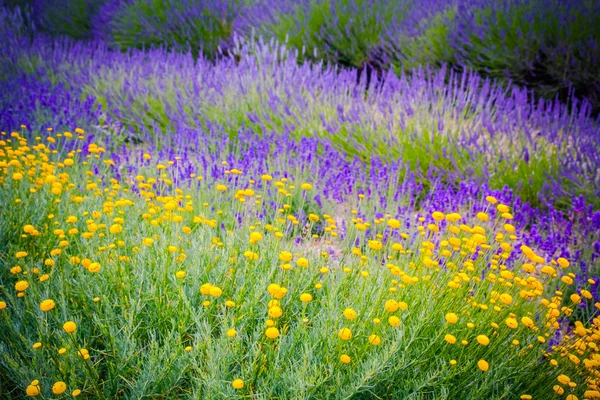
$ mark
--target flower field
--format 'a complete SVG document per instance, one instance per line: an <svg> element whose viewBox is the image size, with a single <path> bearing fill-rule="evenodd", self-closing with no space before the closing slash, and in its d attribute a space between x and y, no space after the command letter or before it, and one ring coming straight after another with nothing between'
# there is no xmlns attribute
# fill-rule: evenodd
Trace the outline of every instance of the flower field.
<svg viewBox="0 0 600 400"><path fill-rule="evenodd" d="M415 44L428 28L409 34L385 18L369 16L363 2L297 3L281 1L267 12L260 1L241 8L171 0L171 11L143 21L149 1L86 3L95 25L75 40L48 34L44 18L62 15L60 5L33 5L32 14L1 7L0 118L0 398L255 399L600 399L600 124L591 99L542 100L529 90L497 80L496 74L424 63L425 52L398 67L397 50L374 40L400 31ZM340 48L353 49L337 31L348 13L367 18L352 29L373 29L367 53L382 63L362 65L364 54L334 63ZM428 10L389 8L389 14L404 13L406 20L450 18L464 6L447 9L432 0ZM204 41L209 32L247 31L253 27L265 38L252 41L237 33L226 46ZM172 30L182 13L205 28ZM331 35L309 33L322 16L329 16ZM182 48L183 40L196 34L207 44ZM113 42L142 37L151 41L140 46ZM296 34L286 43L276 40L281 30ZM218 10L225 22L217 23L205 9ZM468 54L456 50L456 57L467 65ZM302 42L326 52L299 49Z"/></svg>

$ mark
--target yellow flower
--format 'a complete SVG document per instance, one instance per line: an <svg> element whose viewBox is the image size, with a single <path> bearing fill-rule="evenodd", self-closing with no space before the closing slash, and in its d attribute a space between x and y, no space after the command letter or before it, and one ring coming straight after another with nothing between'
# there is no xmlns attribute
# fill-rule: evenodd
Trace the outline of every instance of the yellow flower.
<svg viewBox="0 0 600 400"><path fill-rule="evenodd" d="M346 308L343 312L343 315L346 319L351 320L355 319L357 315L357 313L354 309L350 308Z"/></svg>
<svg viewBox="0 0 600 400"><path fill-rule="evenodd" d="M451 365L453 366L457 364L457 361L455 360L450 360L449 364L450 362L450 366Z"/></svg>
<svg viewBox="0 0 600 400"><path fill-rule="evenodd" d="M218 184L216 187L216 190L219 191L223 192L227 190L227 187L226 186L222 184Z"/></svg>
<svg viewBox="0 0 600 400"><path fill-rule="evenodd" d="M279 259L283 262L287 262L291 261L293 256L291 252L287 251L281 251L279 255Z"/></svg>
<svg viewBox="0 0 600 400"><path fill-rule="evenodd" d="M235 379L232 383L232 387L236 389L242 389L244 386L244 381L240 379Z"/></svg>
<svg viewBox="0 0 600 400"><path fill-rule="evenodd" d="M531 318L527 317L523 317L521 320L521 323L529 328L531 328L534 326L534 322Z"/></svg>
<svg viewBox="0 0 600 400"><path fill-rule="evenodd" d="M273 339L277 338L278 337L280 333L278 329L274 327L269 327L265 332L265 334L268 338Z"/></svg>
<svg viewBox="0 0 600 400"><path fill-rule="evenodd" d="M395 300L391 299L385 302L384 307L387 311L392 312L394 312L398 310L400 306L399 307L399 303Z"/></svg>
<svg viewBox="0 0 600 400"><path fill-rule="evenodd" d="M40 394L41 391L38 380L35 380L31 382L31 383L26 389L26 395L30 397L34 397Z"/></svg>
<svg viewBox="0 0 600 400"><path fill-rule="evenodd" d="M274 178L272 176L267 174L263 174L261 177L262 180L266 181L270 181Z"/></svg>
<svg viewBox="0 0 600 400"><path fill-rule="evenodd" d="M67 387L65 383L61 381L58 381L57 383L56 381L52 387L52 392L57 395L61 394L65 392Z"/></svg>
<svg viewBox="0 0 600 400"><path fill-rule="evenodd" d="M375 346L379 345L381 343L381 339L378 335L372 334L374 335L370 335L368 339L370 344L374 345Z"/></svg>
<svg viewBox="0 0 600 400"><path fill-rule="evenodd" d="M20 172L16 172L12 174L12 179L16 181L18 181L23 179L23 174L19 173Z"/></svg>
<svg viewBox="0 0 600 400"><path fill-rule="evenodd" d="M88 270L88 271L94 273L98 272L101 268L101 265L97 262L93 262L89 265Z"/></svg>
<svg viewBox="0 0 600 400"><path fill-rule="evenodd" d="M338 333L339 338L343 340L348 340L352 338L352 333L350 329L348 328L342 328Z"/></svg>
<svg viewBox="0 0 600 400"><path fill-rule="evenodd" d="M153 240L152 238L145 238L142 240L142 244L146 246L148 246L152 245L154 241Z"/></svg>
<svg viewBox="0 0 600 400"><path fill-rule="evenodd" d="M480 345L487 346L490 342L489 338L485 335L478 335L477 338L477 340Z"/></svg>
<svg viewBox="0 0 600 400"><path fill-rule="evenodd" d="M313 298L311 294L307 293L304 293L300 295L300 299L303 303L307 303L311 301L312 301Z"/></svg>
<svg viewBox="0 0 600 400"><path fill-rule="evenodd" d="M71 321L68 321L63 324L63 328L65 332L70 333L74 332L75 331L77 327L75 323Z"/></svg>
<svg viewBox="0 0 600 400"><path fill-rule="evenodd" d="M566 259L561 257L557 259L557 263L558 263L560 267L565 268L569 267L570 266L570 262Z"/></svg>
<svg viewBox="0 0 600 400"><path fill-rule="evenodd" d="M453 324L457 323L458 321L458 316L454 313L447 313L445 317L445 319L448 323Z"/></svg>
<svg viewBox="0 0 600 400"><path fill-rule="evenodd" d="M181 279L185 278L186 274L186 271L180 270L178 271L177 271L175 275L176 275L177 278Z"/></svg>
<svg viewBox="0 0 600 400"><path fill-rule="evenodd" d="M17 259L26 257L28 254L29 253L22 251L18 251L20 252L16 252L15 256Z"/></svg>
<svg viewBox="0 0 600 400"><path fill-rule="evenodd" d="M393 219L389 219L387 223L388 226L393 229L399 229L401 226L400 221L392 218Z"/></svg>
<svg viewBox="0 0 600 400"><path fill-rule="evenodd" d="M23 281L18 281L15 285L15 290L20 292L25 291L28 287L29 289L29 285L27 281L21 280Z"/></svg>
<svg viewBox="0 0 600 400"><path fill-rule="evenodd" d="M263 235L261 233L257 232L252 232L250 235L250 243L253 244L258 242L262 240L263 239Z"/></svg>
<svg viewBox="0 0 600 400"><path fill-rule="evenodd" d="M297 265L301 267L307 267L309 264L308 260L305 258L301 257L297 259Z"/></svg>
<svg viewBox="0 0 600 400"><path fill-rule="evenodd" d="M432 218L437 221L442 221L445 217L445 215L441 212L437 211L432 213Z"/></svg>
<svg viewBox="0 0 600 400"><path fill-rule="evenodd" d="M451 334L446 334L444 338L444 340L450 344L455 344L457 340L455 336Z"/></svg>
<svg viewBox="0 0 600 400"><path fill-rule="evenodd" d="M342 354L340 357L340 361L345 364L347 364L351 362L351 357L346 354Z"/></svg>
<svg viewBox="0 0 600 400"><path fill-rule="evenodd" d="M518 321L514 318L510 317L508 318L507 318L505 322L508 327L512 329L514 329L518 327Z"/></svg>
<svg viewBox="0 0 600 400"><path fill-rule="evenodd" d="M390 316L388 319L388 323L393 327L397 327L399 326L401 322L399 318L395 316Z"/></svg>
<svg viewBox="0 0 600 400"><path fill-rule="evenodd" d="M81 394L81 390L79 389L75 389L74 391L73 389L72 395L73 397L77 397Z"/></svg>
<svg viewBox="0 0 600 400"><path fill-rule="evenodd" d="M478 219L485 222L486 221L488 221L489 217L486 213L482 212L478 212L476 216Z"/></svg>
<svg viewBox="0 0 600 400"><path fill-rule="evenodd" d="M479 360L477 364L479 369L484 372L489 370L489 365L487 361L483 360Z"/></svg>
<svg viewBox="0 0 600 400"><path fill-rule="evenodd" d="M513 299L511 295L506 293L502 293L499 298L501 302L508 305L512 303L513 301Z"/></svg>
<svg viewBox="0 0 600 400"><path fill-rule="evenodd" d="M7 303L3 301L0 301L0 310L2 310L6 308L7 307Z"/></svg>
<svg viewBox="0 0 600 400"><path fill-rule="evenodd" d="M219 287L215 286L211 286L209 290L209 292L210 296L215 297L219 297L222 295L222 291Z"/></svg>
<svg viewBox="0 0 600 400"><path fill-rule="evenodd" d="M282 309L280 307L276 306L275 307L271 307L268 311L268 315L272 318L277 318L281 317L282 313Z"/></svg>
<svg viewBox="0 0 600 400"><path fill-rule="evenodd" d="M232 329L227 330L226 335L231 338L236 336L237 335L237 331L235 329L231 328Z"/></svg>
<svg viewBox="0 0 600 400"><path fill-rule="evenodd" d="M312 184L307 183L303 183L301 186L302 189L305 190L311 190L313 188Z"/></svg>
<svg viewBox="0 0 600 400"><path fill-rule="evenodd" d="M496 204L498 201L495 197L491 196L486 196L486 201L492 204Z"/></svg>
<svg viewBox="0 0 600 400"><path fill-rule="evenodd" d="M40 309L45 312L47 312L51 310L55 307L55 302L51 299L45 299L47 300L43 300L40 304Z"/></svg>

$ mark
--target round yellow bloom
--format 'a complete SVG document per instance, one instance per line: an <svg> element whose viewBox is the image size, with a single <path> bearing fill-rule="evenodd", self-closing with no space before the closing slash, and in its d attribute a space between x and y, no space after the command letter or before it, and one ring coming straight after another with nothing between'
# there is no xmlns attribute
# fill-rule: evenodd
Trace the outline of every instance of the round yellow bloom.
<svg viewBox="0 0 600 400"><path fill-rule="evenodd" d="M488 221L489 217L486 213L482 212L478 212L476 216L478 219L485 222L486 221Z"/></svg>
<svg viewBox="0 0 600 400"><path fill-rule="evenodd" d="M45 312L47 312L51 310L55 307L55 302L51 299L45 299L47 300L43 300L40 304L40 309Z"/></svg>
<svg viewBox="0 0 600 400"><path fill-rule="evenodd" d="M354 309L350 308L346 308L343 312L343 315L346 319L351 320L355 319L357 315L357 313Z"/></svg>
<svg viewBox="0 0 600 400"><path fill-rule="evenodd" d="M180 270L181 271L177 271L175 275L176 275L177 278L181 279L185 278L186 274L186 271Z"/></svg>
<svg viewBox="0 0 600 400"><path fill-rule="evenodd" d="M496 204L498 201L495 197L491 196L486 196L486 201L492 204Z"/></svg>
<svg viewBox="0 0 600 400"><path fill-rule="evenodd" d="M454 313L447 313L445 317L445 319L448 323L453 324L457 323L458 321L458 316Z"/></svg>
<svg viewBox="0 0 600 400"><path fill-rule="evenodd" d="M505 322L508 327L512 329L514 329L518 327L518 321L514 318L510 317L508 318L507 318Z"/></svg>
<svg viewBox="0 0 600 400"><path fill-rule="evenodd" d="M489 365L487 361L483 360L479 360L477 364L479 369L484 372L489 370Z"/></svg>
<svg viewBox="0 0 600 400"><path fill-rule="evenodd" d="M478 335L477 338L477 340L480 345L487 346L490 342L489 338L485 335Z"/></svg>
<svg viewBox="0 0 600 400"><path fill-rule="evenodd" d="M232 383L232 387L236 389L242 389L244 386L244 381L240 379L235 379Z"/></svg>
<svg viewBox="0 0 600 400"><path fill-rule="evenodd" d="M457 364L457 361L453 359L452 361L451 359L449 363L451 363L449 364L453 366Z"/></svg>
<svg viewBox="0 0 600 400"><path fill-rule="evenodd" d="M523 317L521 320L521 323L526 326L526 327L531 328L534 326L534 322L531 318L527 317Z"/></svg>
<svg viewBox="0 0 600 400"><path fill-rule="evenodd" d="M372 334L374 335L370 335L368 339L370 344L374 345L375 346L379 345L381 343L381 339L378 335Z"/></svg>
<svg viewBox="0 0 600 400"><path fill-rule="evenodd" d="M570 262L566 259L561 257L562 258L558 258L557 261L558 265L563 268L568 268L570 266Z"/></svg>
<svg viewBox="0 0 600 400"><path fill-rule="evenodd" d="M444 213L437 211L432 213L432 218L437 221L442 221L445 217Z"/></svg>
<svg viewBox="0 0 600 400"><path fill-rule="evenodd" d="M307 303L311 301L312 301L313 298L311 294L307 293L304 293L300 295L300 299L303 303Z"/></svg>
<svg viewBox="0 0 600 400"><path fill-rule="evenodd" d="M75 331L77 327L75 323L71 321L68 321L63 324L63 330L68 333L71 333Z"/></svg>
<svg viewBox="0 0 600 400"><path fill-rule="evenodd" d="M215 297L219 297L222 295L222 291L219 287L215 286L211 286L209 292L210 296Z"/></svg>
<svg viewBox="0 0 600 400"><path fill-rule="evenodd" d="M253 244L254 244L262 240L263 239L263 235L261 233L257 232L252 232L250 235L250 243Z"/></svg>
<svg viewBox="0 0 600 400"><path fill-rule="evenodd" d="M344 340L348 340L352 338L352 333L350 329L348 328L343 328L339 331L338 335L340 339Z"/></svg>
<svg viewBox="0 0 600 400"><path fill-rule="evenodd" d="M27 281L23 280L22 281L18 281L15 285L15 290L21 292L22 292L29 288L29 284Z"/></svg>
<svg viewBox="0 0 600 400"><path fill-rule="evenodd" d="M340 357L340 361L345 364L347 364L351 362L351 357L346 354L342 354Z"/></svg>
<svg viewBox="0 0 600 400"><path fill-rule="evenodd" d="M15 172L14 174L13 172L12 178L13 180L18 181L23 179L23 174L19 173L20 172Z"/></svg>
<svg viewBox="0 0 600 400"><path fill-rule="evenodd" d="M281 308L277 306L273 307L271 307L268 311L268 315L272 318L277 318L281 317L282 313L283 313Z"/></svg>
<svg viewBox="0 0 600 400"><path fill-rule="evenodd" d="M303 267L307 267L309 264L308 260L305 258L301 258L303 257L299 258L298 258L297 262L298 266Z"/></svg>
<svg viewBox="0 0 600 400"><path fill-rule="evenodd" d="M65 383L61 381L58 381L57 383L56 381L52 387L52 392L57 395L61 394L65 392L67 387Z"/></svg>
<svg viewBox="0 0 600 400"><path fill-rule="evenodd" d="M501 302L508 305L512 303L513 301L513 299L511 295L506 293L502 293L499 298Z"/></svg>
<svg viewBox="0 0 600 400"><path fill-rule="evenodd" d="M395 300L391 299L386 301L384 306L386 310L390 312L394 312L398 310L399 308L399 303Z"/></svg>
<svg viewBox="0 0 600 400"><path fill-rule="evenodd" d="M389 219L387 223L388 226L393 229L399 229L401 226L400 221L392 218L393 219Z"/></svg>
<svg viewBox="0 0 600 400"><path fill-rule="evenodd" d="M270 327L266 330L265 334L268 338L273 339L277 338L278 337L280 333L278 329L274 327Z"/></svg>
<svg viewBox="0 0 600 400"><path fill-rule="evenodd" d="M101 268L101 265L97 262L93 262L89 265L88 270L88 271L94 273L98 272Z"/></svg>
<svg viewBox="0 0 600 400"><path fill-rule="evenodd" d="M531 400L532 398L532 396L527 394L524 394L520 396L520 399L523 400Z"/></svg>
<svg viewBox="0 0 600 400"><path fill-rule="evenodd" d="M75 389L74 391L73 389L72 395L73 397L77 397L81 394L81 390L79 389Z"/></svg>
<svg viewBox="0 0 600 400"><path fill-rule="evenodd" d="M40 394L41 390L39 384L40 383L36 380L35 379L28 387L27 385L26 392L27 396L32 397L34 397Z"/></svg>
<svg viewBox="0 0 600 400"><path fill-rule="evenodd" d="M226 335L231 338L236 336L237 335L237 331L235 329L231 328L232 329L227 330Z"/></svg>
<svg viewBox="0 0 600 400"><path fill-rule="evenodd" d="M210 290L212 286L210 283L205 283L200 286L200 290L201 294L208 295L210 294Z"/></svg>
<svg viewBox="0 0 600 400"><path fill-rule="evenodd" d="M0 310L2 310L6 308L7 307L7 303L3 301L0 301Z"/></svg>
<svg viewBox="0 0 600 400"><path fill-rule="evenodd" d="M457 340L455 336L451 334L446 334L444 338L444 340L450 344L455 344Z"/></svg>
<svg viewBox="0 0 600 400"><path fill-rule="evenodd" d="M303 183L301 186L302 189L305 190L311 190L313 188L312 184L307 183Z"/></svg>
<svg viewBox="0 0 600 400"><path fill-rule="evenodd" d="M292 260L293 256L291 252L287 251L281 251L279 255L279 259L284 263L289 262Z"/></svg>
<svg viewBox="0 0 600 400"><path fill-rule="evenodd" d="M395 316L390 316L388 319L388 324L389 322L390 326L397 327L399 326L401 322L399 318Z"/></svg>

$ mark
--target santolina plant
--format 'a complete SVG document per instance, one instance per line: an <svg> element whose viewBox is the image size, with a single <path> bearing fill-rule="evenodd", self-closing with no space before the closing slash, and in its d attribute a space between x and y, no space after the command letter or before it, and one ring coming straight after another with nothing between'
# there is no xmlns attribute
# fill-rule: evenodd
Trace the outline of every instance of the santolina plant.
<svg viewBox="0 0 600 400"><path fill-rule="evenodd" d="M262 150L273 155L249 170L242 166L247 153L210 152L192 153L135 148L110 157L108 144L98 143L80 128L71 132L3 133L0 143L0 208L3 213L1 231L11 239L3 244L0 274L0 340L4 386L18 396L85 396L93 398L187 397L270 398L426 397L469 399L505 397L538 398L595 398L600 396L596 383L599 320L583 318L580 310L597 308L594 279L580 280L568 258L546 252L535 244L518 244L527 233L513 224L519 213L493 196L472 198L457 209L440 198L436 210L405 216L393 210L405 201L376 194L382 188L366 187L338 201L327 200L320 181L340 173L318 164L328 160L315 155L308 161L277 157L277 149ZM289 166L276 170L277 160L291 160ZM321 168L318 174L301 168Z"/></svg>

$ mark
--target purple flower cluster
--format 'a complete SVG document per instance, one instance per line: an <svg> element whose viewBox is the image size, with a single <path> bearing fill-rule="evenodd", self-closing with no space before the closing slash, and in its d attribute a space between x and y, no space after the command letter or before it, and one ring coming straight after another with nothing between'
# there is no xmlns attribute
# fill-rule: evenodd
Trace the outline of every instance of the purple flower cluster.
<svg viewBox="0 0 600 400"><path fill-rule="evenodd" d="M361 216L389 213L411 224L437 210L471 213L484 210L483 196L492 195L516 209L514 223L529 233L519 240L553 257L566 256L581 269L581 278L597 275L600 252L600 215L592 203L600 193L599 121L590 118L589 104L574 105L571 112L558 102L534 102L526 90L501 87L475 74L420 69L407 76L388 73L369 82L354 69L339 70L324 64L297 64L297 54L275 42L251 44L237 43L216 62L162 49L121 52L110 51L106 44L57 41L40 36L31 41L12 36L0 44L4 57L0 73L7 78L2 84L0 126L3 130L16 129L23 122L35 130L48 128L69 129L82 125L96 135L110 135L114 161L129 167L124 173L133 177L143 162L142 151L151 151L165 159L182 158L177 164L178 180L186 180L192 172L213 178L228 179L219 167L221 160L253 177L275 171L279 174L310 177L318 190L310 201L350 206L361 192L366 195L370 209L360 209ZM542 208L526 201L526 188L538 187L533 196L545 204ZM555 204L562 198L569 205L559 210ZM580 191L588 197L575 196Z"/></svg>

